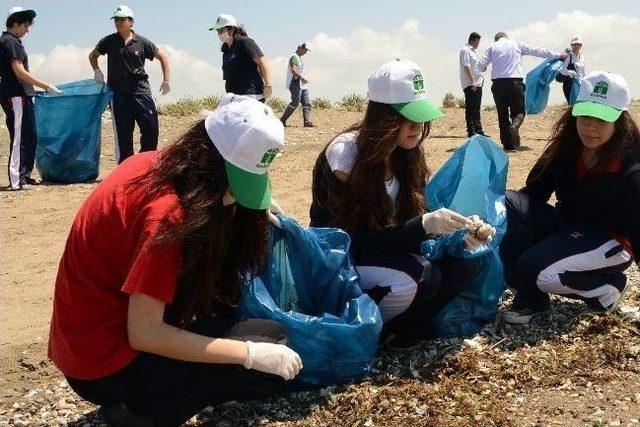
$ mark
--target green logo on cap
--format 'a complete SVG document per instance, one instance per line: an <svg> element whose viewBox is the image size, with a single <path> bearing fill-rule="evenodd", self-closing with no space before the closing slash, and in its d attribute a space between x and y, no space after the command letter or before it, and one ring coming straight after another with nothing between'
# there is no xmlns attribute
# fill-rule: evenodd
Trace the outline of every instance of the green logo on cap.
<svg viewBox="0 0 640 427"><path fill-rule="evenodd" d="M595 84L593 91L591 95L594 96L598 97L607 98L606 97L608 90L608 83L604 81L601 81Z"/></svg>
<svg viewBox="0 0 640 427"><path fill-rule="evenodd" d="M425 90L424 89L424 82L423 78L421 74L416 74L418 75L414 76L413 81L414 90L419 91Z"/></svg>
<svg viewBox="0 0 640 427"><path fill-rule="evenodd" d="M260 161L256 166L261 168L265 168L269 166L272 162L276 156L278 154L279 150L274 148L271 148L264 153Z"/></svg>

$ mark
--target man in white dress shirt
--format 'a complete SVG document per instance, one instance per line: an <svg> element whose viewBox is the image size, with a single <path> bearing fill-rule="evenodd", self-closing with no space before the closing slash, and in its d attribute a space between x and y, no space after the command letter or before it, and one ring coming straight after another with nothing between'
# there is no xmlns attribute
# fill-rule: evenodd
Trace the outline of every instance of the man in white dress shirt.
<svg viewBox="0 0 640 427"><path fill-rule="evenodd" d="M495 41L483 54L478 64L479 69L484 71L488 65L492 65L491 75L492 83L491 91L492 91L498 114L501 142L505 150L516 150L520 145L519 129L523 122L525 115L524 98L525 86L523 80L522 57L526 55L548 58L558 58L562 59L566 58L566 53L558 53L537 47L509 38L506 33L500 32L495 35Z"/></svg>
<svg viewBox="0 0 640 427"><path fill-rule="evenodd" d="M476 134L484 135L481 122L480 113L481 108L482 88L484 82L484 78L478 68L478 56L476 52L480 42L481 37L477 32L472 32L469 36L467 44L461 48L459 55L459 68L461 85L465 96L465 115L467 130L467 136L471 137Z"/></svg>

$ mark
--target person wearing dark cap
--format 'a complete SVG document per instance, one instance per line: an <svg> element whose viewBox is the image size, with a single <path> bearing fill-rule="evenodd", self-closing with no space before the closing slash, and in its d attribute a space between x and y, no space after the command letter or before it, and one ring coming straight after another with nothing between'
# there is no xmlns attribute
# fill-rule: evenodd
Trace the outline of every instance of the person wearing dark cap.
<svg viewBox="0 0 640 427"><path fill-rule="evenodd" d="M62 93L53 85L38 79L29 70L28 57L21 40L27 33L36 15L35 11L14 6L7 15L6 24L6 30L0 37L0 103L5 114L10 140L8 168L9 188L13 190L27 189L28 185L39 183L31 175L34 164L37 141L34 109L32 97L35 93L34 86L39 87L50 93Z"/></svg>
<svg viewBox="0 0 640 427"><path fill-rule="evenodd" d="M296 51L289 60L286 79L288 88L291 94L291 102L287 107L280 120L286 127L286 121L302 102L303 119L304 127L315 127L311 120L311 106L308 89L308 80L305 73L305 66L302 58L310 49L309 42L303 42L297 46Z"/></svg>
<svg viewBox="0 0 640 427"><path fill-rule="evenodd" d="M104 75L98 65L98 57L105 54L108 58L108 69L107 82L113 93L111 105L116 139L115 150L115 160L118 165L134 153L133 144L133 134L135 123L140 127L140 151L152 151L157 149L159 129L158 118L155 102L152 96L147 74L144 68L145 60L152 60L156 58L160 61L163 74L163 81L160 87L160 93L165 96L170 90L170 74L168 57L149 40L133 31L134 17L133 11L127 6L119 5L112 16L116 31L100 40L89 56L89 61L94 71L94 77L97 82L104 83Z"/></svg>
<svg viewBox="0 0 640 427"><path fill-rule="evenodd" d="M484 135L482 128L480 115L482 92L482 87L484 82L484 78L478 68L478 56L476 52L480 42L481 37L477 32L472 32L469 36L467 44L461 48L459 55L460 79L465 97L465 116L467 128L467 136L471 137L476 134Z"/></svg>
<svg viewBox="0 0 640 427"><path fill-rule="evenodd" d="M484 52L478 64L479 69L483 71L491 64L492 91L498 115L501 142L505 150L517 150L520 145L520 138L519 129L525 119L525 107L524 100L525 86L523 80L522 57L526 55L548 58L558 58L562 59L566 58L566 53L557 53L527 44L517 40L510 39L506 33L498 32L494 38L495 42Z"/></svg>

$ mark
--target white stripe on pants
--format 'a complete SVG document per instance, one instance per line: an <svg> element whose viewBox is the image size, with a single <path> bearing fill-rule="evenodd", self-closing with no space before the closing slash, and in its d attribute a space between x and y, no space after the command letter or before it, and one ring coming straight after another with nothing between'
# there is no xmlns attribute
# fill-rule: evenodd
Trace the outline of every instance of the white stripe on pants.
<svg viewBox="0 0 640 427"><path fill-rule="evenodd" d="M605 254L612 249L620 244L617 240L611 239L596 249L564 258L550 265L539 273L537 280L537 285L539 289L546 293L563 295L576 295L586 298L597 298L603 307L609 307L619 299L621 295L620 290L611 284L603 283L602 285L590 290L581 290L571 288L562 284L560 274L567 272L586 272L599 269L616 266L628 263L632 257L627 251L623 250L607 259Z"/></svg>
<svg viewBox="0 0 640 427"><path fill-rule="evenodd" d="M390 292L378 303L384 323L404 312L411 304L416 294L418 285L412 277L403 271L385 267L373 266L356 266L356 269L360 276L361 282L361 288L366 290L374 288L377 286L384 287L391 287Z"/></svg>
<svg viewBox="0 0 640 427"><path fill-rule="evenodd" d="M9 156L9 184L12 189L18 189L20 186L20 174L21 154L22 132L23 110L23 101L22 97L12 97L11 100L14 118L14 135Z"/></svg>

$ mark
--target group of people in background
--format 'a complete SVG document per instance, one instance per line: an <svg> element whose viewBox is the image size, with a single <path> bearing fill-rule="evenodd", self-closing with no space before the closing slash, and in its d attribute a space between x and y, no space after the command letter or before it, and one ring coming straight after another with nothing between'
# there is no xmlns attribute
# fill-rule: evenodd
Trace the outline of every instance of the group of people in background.
<svg viewBox="0 0 640 427"><path fill-rule="evenodd" d="M563 84L563 92L569 105L573 76L579 75L584 77L585 73L584 59L581 53L582 41L578 35L571 39L571 47L558 53L530 45L520 41L511 39L504 31L496 33L492 44L480 55L477 50L482 36L473 31L469 36L467 44L460 49L459 56L460 81L465 97L465 118L467 126L467 137L477 134L484 135L481 122L481 105L484 80L483 72L491 65L492 92L498 116L500 140L506 151L516 150L520 147L521 141L519 130L525 119L525 87L522 66L523 56L534 56L549 59L557 58L564 61L557 80Z"/></svg>
<svg viewBox="0 0 640 427"><path fill-rule="evenodd" d="M103 38L89 56L96 80L105 81L96 58L108 54L108 82L114 91L113 109L120 165L96 187L80 208L71 227L56 279L48 355L80 397L102 406L105 419L116 425L178 425L209 404L232 399L268 396L305 386L291 381L304 367L304 360L288 346L284 328L271 320L233 318L245 281L264 273L269 254L271 227L280 227L267 170L283 149L286 120L302 102L304 126L312 126L303 56L310 50L308 42L299 43L288 62L287 85L293 98L281 118L263 103L272 95L271 75L265 55L231 15L220 15L210 30L217 32L222 44L224 80L227 91L216 110L194 124L171 145L157 152L157 120L143 61L159 58L164 74L161 92L169 92L169 64L153 43L132 31L133 12L121 5L113 15L117 33ZM463 249L473 250L491 242L495 231L490 225L482 235L473 230L479 220L445 208L430 210L423 191L432 173L426 161L429 133L444 114L429 100L425 74L415 62L398 59L382 64L367 80L368 102L364 117L329 140L317 157L312 174L311 226L340 228L351 236L350 256L360 278L360 287L378 304L384 324L382 340L387 349L409 351L432 337L430 325L437 313L482 272L478 259L447 257L432 262L421 256L419 245L426 239L463 231ZM606 71L584 74L576 102L557 120L548 146L529 174L524 189L506 192L507 232L499 249L508 286L516 291L513 305L500 315L504 322L523 325L550 309L550 293L581 300L597 311L614 310L627 287L626 269L640 256L640 132L628 111L632 97L625 78ZM467 100L467 135L484 134L479 115L485 69L491 64L492 89L500 122L500 138L505 150L520 145L519 128L524 121L522 55L564 59L564 76L585 72L578 39L572 39L572 52L556 53L519 42L500 32L483 55L476 55L481 36L474 32L460 54L460 77ZM2 41L2 51L12 47L16 59L8 62L12 70L19 61L27 73L26 55L19 41L36 14L32 11L12 9ZM141 127L144 153L133 155L131 134L135 121ZM54 93L58 89L26 73L31 83ZM31 102L26 93L16 92L10 102ZM552 193L557 199L555 206L548 204Z"/></svg>

